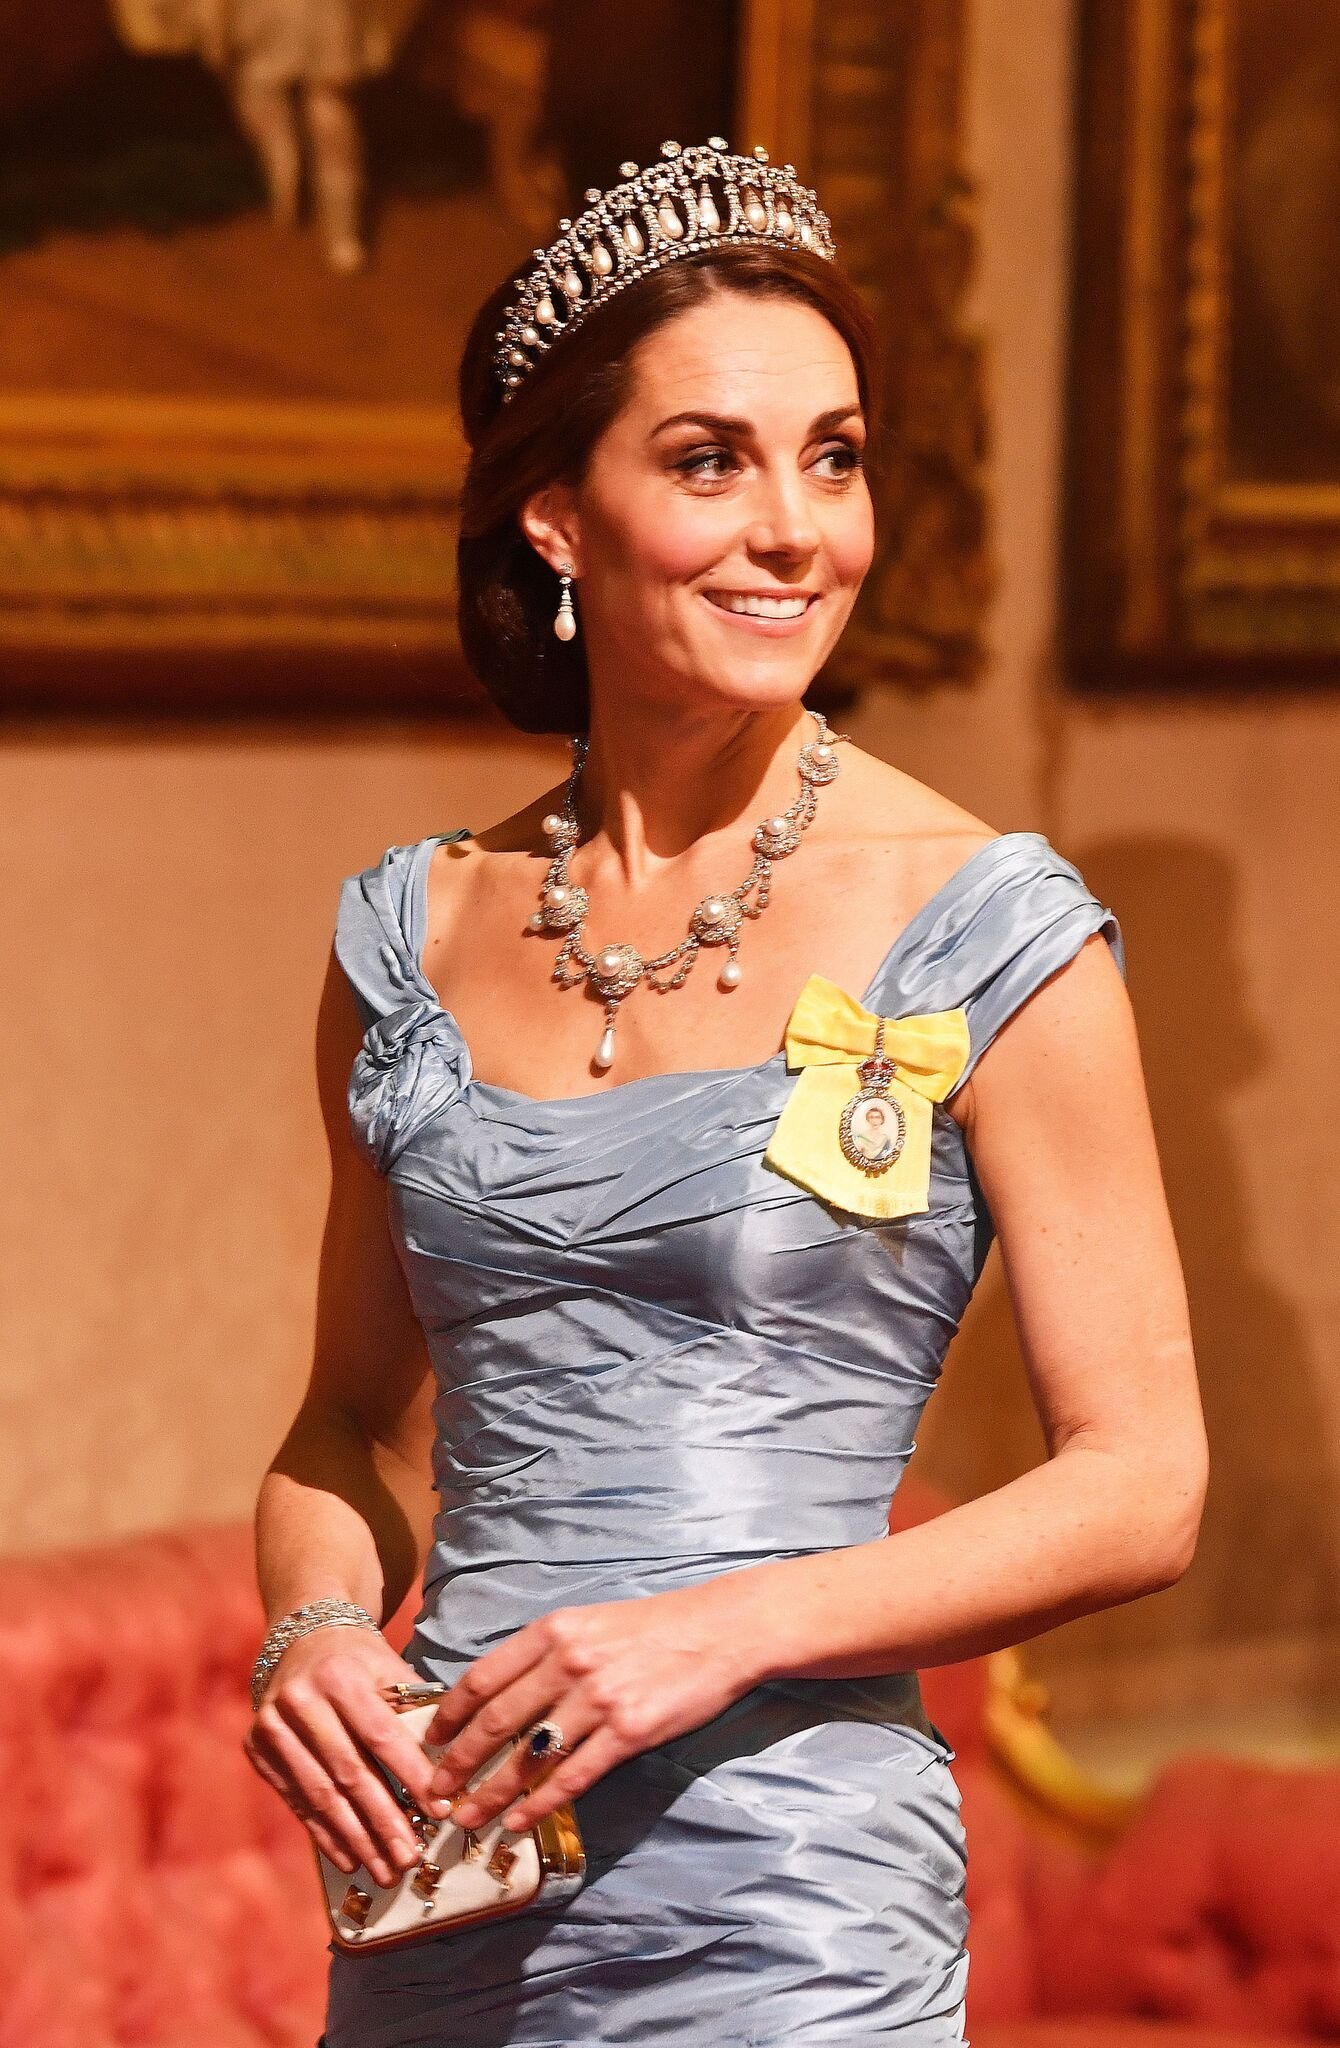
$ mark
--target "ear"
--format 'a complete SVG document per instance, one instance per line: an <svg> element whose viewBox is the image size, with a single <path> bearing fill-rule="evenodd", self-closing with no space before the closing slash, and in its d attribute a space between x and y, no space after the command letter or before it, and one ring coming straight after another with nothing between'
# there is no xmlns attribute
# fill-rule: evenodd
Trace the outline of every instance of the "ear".
<svg viewBox="0 0 1340 2048"><path fill-rule="evenodd" d="M538 554L559 574L566 565L571 565L571 573L578 578L583 574L579 524L571 490L565 485L553 483L532 494L522 505L517 514L518 525Z"/></svg>

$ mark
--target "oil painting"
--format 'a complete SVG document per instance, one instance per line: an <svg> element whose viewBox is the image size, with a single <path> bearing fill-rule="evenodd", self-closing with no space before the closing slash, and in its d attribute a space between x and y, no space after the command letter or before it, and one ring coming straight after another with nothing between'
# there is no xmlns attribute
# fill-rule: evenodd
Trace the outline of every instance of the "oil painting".
<svg viewBox="0 0 1340 2048"><path fill-rule="evenodd" d="M844 215L836 223L862 287L890 321L894 418L936 379L948 394L921 440L895 433L886 541L845 652L855 671L934 678L971 672L985 593L977 356L956 325L971 236L958 160L961 10L946 0L891 8L876 21L852 0L823 13L800 0L682 1L672 24L589 0L181 0L60 0L14 27L0 111L0 707L148 705L170 709L473 709L483 701L459 659L453 617L455 507L465 460L453 403L454 370L473 310L590 184L608 184L622 158L650 161L666 137L745 132L831 183ZM911 298L890 288L911 264L937 286ZM814 140L813 109L844 100L843 115ZM903 113L890 130L889 81Z"/></svg>
<svg viewBox="0 0 1340 2048"><path fill-rule="evenodd" d="M1067 527L1067 637L1079 681L1229 683L1248 674L1290 684L1327 678L1340 651L1340 318L1335 222L1340 211L1340 14L1328 0L1301 0L1283 12L1266 0L1089 0L1082 10L1081 86L1076 133L1080 182L1075 253L1076 300Z"/></svg>

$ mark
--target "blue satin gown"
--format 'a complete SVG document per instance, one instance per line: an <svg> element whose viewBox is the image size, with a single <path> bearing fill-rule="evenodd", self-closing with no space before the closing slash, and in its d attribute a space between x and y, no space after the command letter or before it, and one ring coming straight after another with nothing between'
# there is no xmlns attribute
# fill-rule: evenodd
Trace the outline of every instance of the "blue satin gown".
<svg viewBox="0 0 1340 2048"><path fill-rule="evenodd" d="M469 1047L423 973L426 871L435 844L463 830L396 847L341 887L335 944L367 1030L349 1084L355 1138L387 1181L391 1230L437 1374L435 1474L441 1500L409 1662L425 1677L452 1679L488 1648L553 1606L644 1597L737 1568L881 1539L918 1421L988 1252L993 1229L957 1122L934 1109L930 1210L891 1222L840 1212L761 1161L794 1079L782 1050L754 1066L638 1078L590 1096L544 1101L474 1078ZM652 2048L847 2048L884 2042L923 2048L964 2041L966 1852L950 1745L925 1715L915 1671L855 1680L786 1679L759 1685L706 1725L620 1765L577 1801L589 1872L576 1898L374 1956L331 1951L325 2048ZM1040 834L1006 833L976 852L896 938L860 1002L890 1017L964 1007L973 1065L1011 1013L1099 930L1122 959L1117 922Z"/></svg>

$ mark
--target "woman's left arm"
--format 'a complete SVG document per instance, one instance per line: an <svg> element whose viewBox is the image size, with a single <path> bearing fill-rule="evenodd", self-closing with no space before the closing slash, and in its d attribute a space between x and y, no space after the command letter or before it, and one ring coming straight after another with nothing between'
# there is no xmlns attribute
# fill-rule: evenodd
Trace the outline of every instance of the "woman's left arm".
<svg viewBox="0 0 1340 2048"><path fill-rule="evenodd" d="M990 1493L872 1543L738 1569L697 1586L634 1601L557 1610L485 1654L461 1679L445 1706L436 1740L457 1736L441 1782L452 1790L530 1703L600 1695L599 1729L517 1806L521 1825L580 1792L620 1759L700 1724L770 1676L863 1676L956 1661L1013 1644L1079 1615L1173 1585L1193 1558L1206 1486L1207 1452L1181 1269L1161 1178L1130 1003L1105 939L1096 934L1003 1025L961 1091L959 1111L1000 1246L1025 1363L1048 1449L1047 1461ZM504 1789L524 1782L509 1770L480 1813L496 1811Z"/></svg>

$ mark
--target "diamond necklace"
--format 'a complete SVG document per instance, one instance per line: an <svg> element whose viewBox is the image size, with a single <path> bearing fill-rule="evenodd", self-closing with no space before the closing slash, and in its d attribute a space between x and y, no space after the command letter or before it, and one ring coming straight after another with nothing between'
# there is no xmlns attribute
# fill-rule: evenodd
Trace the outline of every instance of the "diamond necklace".
<svg viewBox="0 0 1340 2048"><path fill-rule="evenodd" d="M817 811L817 787L832 781L839 771L834 745L851 737L831 731L822 712L806 707L819 729L816 737L801 747L797 761L801 790L786 812L762 820L753 831L754 862L746 879L732 891L703 897L690 915L688 933L676 946L654 958L644 959L631 944L617 941L591 956L581 943L590 902L585 889L568 881L569 860L581 837L573 800L590 743L580 734L572 740L574 760L561 811L546 815L541 825L553 851L536 909L527 923L533 933L560 931L566 934L555 961L552 978L565 990L586 980L605 1005L605 1025L593 1062L604 1071L614 1064L616 1023L620 1005L642 981L661 994L684 984L702 946L726 946L729 956L720 969L717 986L727 990L740 983L739 941L744 919L759 917L769 904L773 862L794 852ZM663 979L662 970L676 969Z"/></svg>

